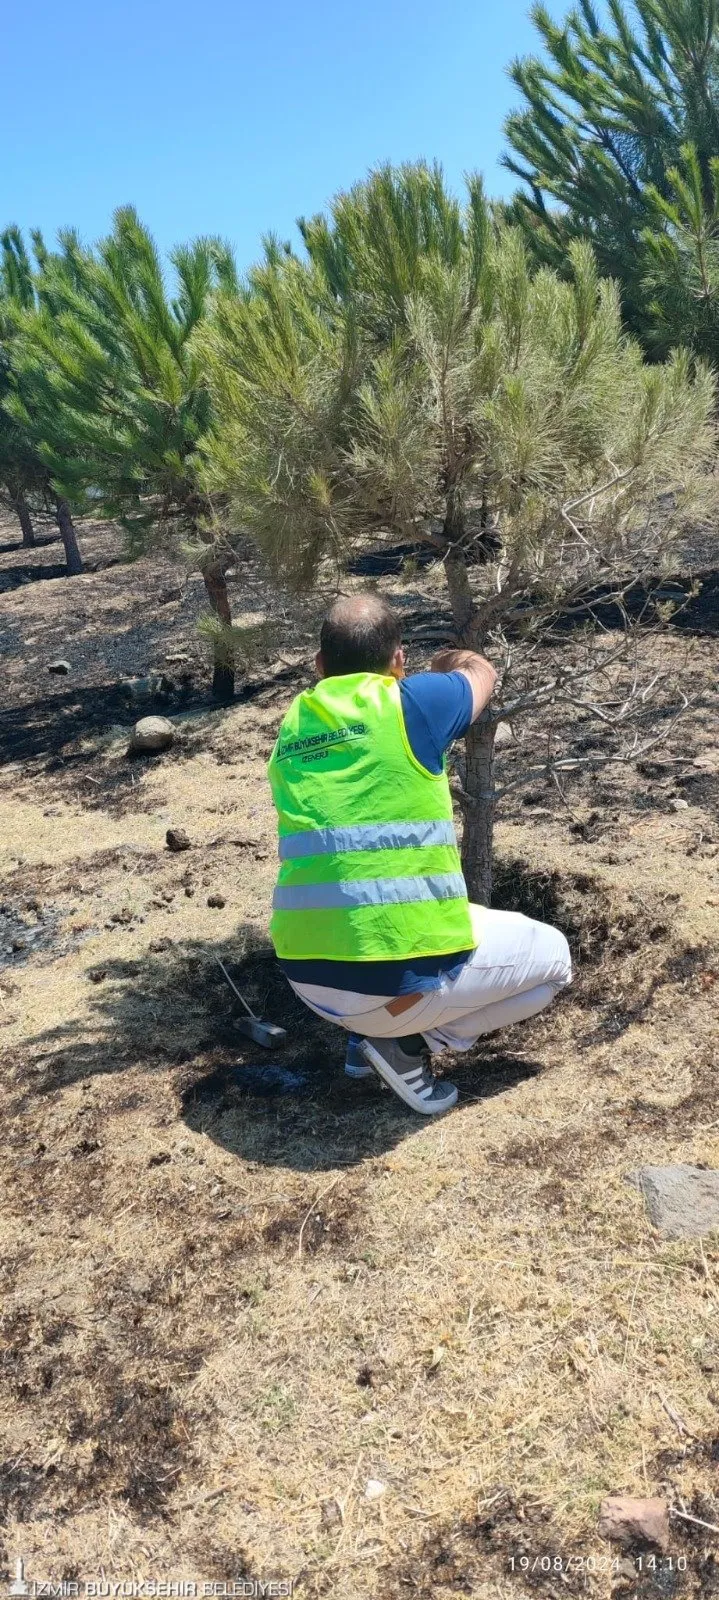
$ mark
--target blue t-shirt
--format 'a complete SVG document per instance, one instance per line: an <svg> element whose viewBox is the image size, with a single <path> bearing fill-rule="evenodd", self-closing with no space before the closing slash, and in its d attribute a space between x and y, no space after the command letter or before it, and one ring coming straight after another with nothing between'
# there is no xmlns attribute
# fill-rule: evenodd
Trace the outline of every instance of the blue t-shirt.
<svg viewBox="0 0 719 1600"><path fill-rule="evenodd" d="M429 772L441 773L444 754L450 745L467 731L472 719L472 692L467 677L460 672L416 674L400 681L401 702L408 739L415 757ZM439 987L442 974L455 974L469 957L471 949L438 956L414 958L410 965L403 961L344 962L325 960L282 960L280 964L288 977L299 983L311 983L348 991L392 998L405 993L422 992Z"/></svg>

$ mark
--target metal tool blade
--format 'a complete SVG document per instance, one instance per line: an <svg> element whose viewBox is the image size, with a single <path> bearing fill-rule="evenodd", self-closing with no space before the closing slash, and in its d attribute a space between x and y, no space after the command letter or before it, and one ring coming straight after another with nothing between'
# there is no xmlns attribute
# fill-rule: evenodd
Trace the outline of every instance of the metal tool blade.
<svg viewBox="0 0 719 1600"><path fill-rule="evenodd" d="M286 1042L287 1036L286 1030L274 1024L266 1023L254 1018L247 1017L245 1018L235 1019L235 1025L238 1030L259 1045L269 1049L278 1047Z"/></svg>

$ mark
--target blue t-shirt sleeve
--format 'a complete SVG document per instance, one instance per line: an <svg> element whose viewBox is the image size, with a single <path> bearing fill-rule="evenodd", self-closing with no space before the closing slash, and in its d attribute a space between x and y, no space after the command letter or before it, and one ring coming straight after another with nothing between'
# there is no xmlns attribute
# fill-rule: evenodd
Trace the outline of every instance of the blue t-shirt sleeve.
<svg viewBox="0 0 719 1600"><path fill-rule="evenodd" d="M450 744L466 732L472 720L473 699L470 685L464 673L456 671L449 673L420 673L400 681L402 707L408 739L416 759L431 772L438 773L442 770L443 756Z"/></svg>

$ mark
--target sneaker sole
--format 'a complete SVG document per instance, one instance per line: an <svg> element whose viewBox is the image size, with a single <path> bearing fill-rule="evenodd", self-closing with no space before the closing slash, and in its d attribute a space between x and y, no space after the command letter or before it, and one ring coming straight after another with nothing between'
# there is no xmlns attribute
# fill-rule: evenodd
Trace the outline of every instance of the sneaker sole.
<svg viewBox="0 0 719 1600"><path fill-rule="evenodd" d="M365 1039L359 1047L360 1053L387 1085L408 1107L422 1115L429 1116L437 1116L452 1108L457 1103L458 1091L453 1085L451 1092L441 1106L433 1106L431 1102L424 1101L407 1086L401 1076L394 1071L374 1047Z"/></svg>
<svg viewBox="0 0 719 1600"><path fill-rule="evenodd" d="M374 1077L374 1073L372 1069L369 1065L356 1065L345 1062L344 1071L345 1075L353 1079L365 1079Z"/></svg>

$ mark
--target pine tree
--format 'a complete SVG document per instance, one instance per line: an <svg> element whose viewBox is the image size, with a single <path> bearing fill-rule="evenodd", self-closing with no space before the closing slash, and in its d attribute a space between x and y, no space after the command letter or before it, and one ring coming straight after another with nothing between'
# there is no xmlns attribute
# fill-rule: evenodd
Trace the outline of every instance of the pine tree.
<svg viewBox="0 0 719 1600"><path fill-rule="evenodd" d="M43 255L36 279L38 305L22 318L20 392L24 416L34 421L42 436L42 455L51 479L68 505L84 513L102 511L120 520L128 533L130 553L138 554L154 542L193 552L201 568L210 605L217 619L213 691L220 699L232 696L234 672L229 632L231 619L225 576L234 554L214 526L211 503L200 484L200 452L211 421L210 397L192 340L218 283L231 290L235 274L228 252L214 240L199 240L172 253L177 292L169 293L154 242L131 207L116 212L112 233L93 251L84 249L73 232L61 234L59 252Z"/></svg>
<svg viewBox="0 0 719 1600"><path fill-rule="evenodd" d="M47 502L48 492L47 472L29 426L23 426L12 413L13 398L16 388L12 362L13 342L18 312L34 305L34 290L30 260L19 230L13 227L5 230L0 237L0 496L19 519L23 546L32 547L35 541L31 506Z"/></svg>
<svg viewBox="0 0 719 1600"><path fill-rule="evenodd" d="M532 651L566 609L589 622L596 583L621 596L629 581L655 573L665 545L681 521L713 446L711 376L680 354L665 366L646 367L639 350L623 333L617 289L599 277L590 245L573 244L564 281L552 269L533 270L520 231L494 224L478 179L472 180L464 208L447 194L440 172L423 166L380 171L335 202L331 215L302 224L308 263L271 249L242 296L222 297L201 336L218 418L210 459L214 485L233 500L237 521L254 533L279 576L299 584L316 582L328 557L340 563L370 538L423 540L444 570L457 643L490 654L502 680L498 703L469 731L460 800L464 810L463 862L471 895L487 901L491 882L491 841L495 799L493 755L497 719L576 697L600 661L592 628L580 632L574 667L543 671ZM640 709L638 680L619 712L599 706L603 729L614 728L613 760L642 750L642 740L619 744ZM539 770L557 770L563 761L553 750ZM603 684L612 677L602 653Z"/></svg>
<svg viewBox="0 0 719 1600"><path fill-rule="evenodd" d="M539 258L563 270L568 240L588 236L595 247L601 272L616 278L623 286L625 313L634 331L645 335L643 230L656 226L654 196L671 197L671 170L679 165L682 146L693 144L705 202L712 200L711 160L719 154L719 11L716 0L635 0L632 17L619 0L608 0L608 22L601 22L591 0L582 0L558 26L541 3L532 12L545 55L516 61L510 70L526 106L510 116L505 127L512 150L504 164L525 183L511 209Z"/></svg>
<svg viewBox="0 0 719 1600"><path fill-rule="evenodd" d="M642 235L642 263L648 343L661 355L683 341L718 368L719 364L719 155L710 161L711 196L707 198L695 146L689 145L682 148L680 165L668 171L669 195L652 190L649 196L654 208L654 222Z"/></svg>

